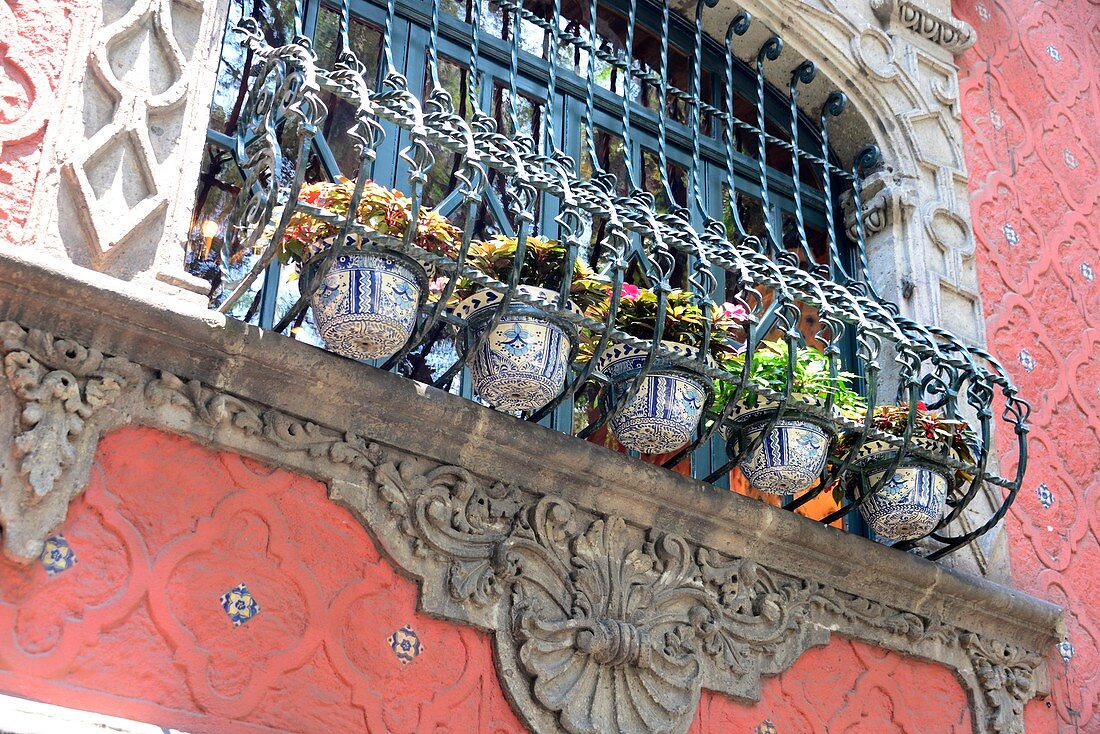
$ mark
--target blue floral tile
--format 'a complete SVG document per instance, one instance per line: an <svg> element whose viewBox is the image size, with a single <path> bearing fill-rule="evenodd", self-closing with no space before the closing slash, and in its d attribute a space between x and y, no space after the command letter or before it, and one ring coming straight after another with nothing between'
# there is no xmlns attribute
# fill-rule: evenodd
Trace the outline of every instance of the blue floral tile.
<svg viewBox="0 0 1100 734"><path fill-rule="evenodd" d="M990 18L990 14L988 8L983 4L979 3L976 7L978 15L983 22L987 22Z"/></svg>
<svg viewBox="0 0 1100 734"><path fill-rule="evenodd" d="M1095 275L1091 265L1089 262L1082 262L1080 266L1080 271L1085 280L1090 283L1093 282Z"/></svg>
<svg viewBox="0 0 1100 734"><path fill-rule="evenodd" d="M1070 169L1076 169L1079 165L1079 161L1070 149L1066 148L1063 152L1063 157L1066 164Z"/></svg>
<svg viewBox="0 0 1100 734"><path fill-rule="evenodd" d="M395 654L403 664L410 663L420 654L424 651L424 647L416 632L411 627L406 625L395 632L387 639Z"/></svg>
<svg viewBox="0 0 1100 734"><path fill-rule="evenodd" d="M1007 223L1002 226L1002 232L1007 242L1011 245L1016 245L1021 241L1018 233L1012 224Z"/></svg>
<svg viewBox="0 0 1100 734"><path fill-rule="evenodd" d="M999 130L1003 128L1004 124L1003 118L1001 117L996 109L992 109L989 114L989 118L995 130Z"/></svg>
<svg viewBox="0 0 1100 734"><path fill-rule="evenodd" d="M1067 639L1059 642L1058 649L1059 653L1065 663L1069 663L1072 658L1075 654L1075 649L1071 642Z"/></svg>
<svg viewBox="0 0 1100 734"><path fill-rule="evenodd" d="M754 734L778 734L778 729L774 723L769 720L765 720L758 725L754 730Z"/></svg>
<svg viewBox="0 0 1100 734"><path fill-rule="evenodd" d="M1027 348L1020 350L1018 357L1020 363L1026 372L1030 373L1037 367L1037 361Z"/></svg>
<svg viewBox="0 0 1100 734"><path fill-rule="evenodd" d="M1050 58L1056 62L1059 62L1063 59L1058 48L1052 44L1048 44L1046 51Z"/></svg>
<svg viewBox="0 0 1100 734"><path fill-rule="evenodd" d="M226 592L221 598L221 605L232 622L234 627L238 627L251 619L260 612L260 607L244 582Z"/></svg>
<svg viewBox="0 0 1100 734"><path fill-rule="evenodd" d="M1050 509L1054 502L1054 494L1045 483L1040 483L1036 489L1036 493L1040 502L1045 509Z"/></svg>
<svg viewBox="0 0 1100 734"><path fill-rule="evenodd" d="M67 570L73 566L77 560L74 551L66 539L61 534L47 539L40 560L48 575L54 576Z"/></svg>

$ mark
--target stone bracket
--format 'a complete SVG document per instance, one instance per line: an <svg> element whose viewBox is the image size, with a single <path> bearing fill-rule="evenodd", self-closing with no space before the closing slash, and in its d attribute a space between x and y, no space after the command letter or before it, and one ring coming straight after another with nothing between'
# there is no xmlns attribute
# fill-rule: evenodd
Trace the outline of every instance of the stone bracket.
<svg viewBox="0 0 1100 734"><path fill-rule="evenodd" d="M888 28L896 25L906 28L916 34L941 46L953 54L959 54L971 47L976 42L976 32L970 24L956 18L949 13L942 13L930 7L920 0L871 0L871 7L876 17Z"/></svg>

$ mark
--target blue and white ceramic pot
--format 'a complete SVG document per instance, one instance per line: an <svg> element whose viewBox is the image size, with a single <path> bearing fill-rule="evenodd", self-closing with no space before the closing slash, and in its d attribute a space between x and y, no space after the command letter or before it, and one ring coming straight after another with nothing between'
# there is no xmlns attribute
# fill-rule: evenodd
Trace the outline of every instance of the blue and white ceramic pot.
<svg viewBox="0 0 1100 734"><path fill-rule="evenodd" d="M454 314L468 321L468 347L480 344L470 363L471 377L475 394L486 403L504 411L526 411L541 408L560 394L566 382L571 355L576 345L576 329L569 322L520 303L512 302L491 332L482 339L503 299L502 294L486 290L474 294L458 305ZM534 300L552 306L557 303L558 294L548 289L519 285L519 291ZM568 309L580 313L575 305L568 302Z"/></svg>
<svg viewBox="0 0 1100 734"><path fill-rule="evenodd" d="M863 520L879 539L894 542L918 539L934 531L943 516L946 500L952 481L950 471L919 459L905 456L894 472L878 490L868 495L859 507ZM880 482L896 455L896 448L885 441L872 441L862 447L853 465L857 497L869 491ZM935 453L937 447L922 439L914 439L914 443Z"/></svg>
<svg viewBox="0 0 1100 734"><path fill-rule="evenodd" d="M366 360L388 357L398 351L408 340L416 323L418 310L426 294L427 277L423 266L407 256L388 250L366 247L359 251L349 248L347 252L337 253L323 280L311 298L311 305L318 332L330 350L353 359ZM303 288L307 285L314 271L308 264L303 270Z"/></svg>
<svg viewBox="0 0 1100 734"><path fill-rule="evenodd" d="M733 428L727 431L727 454L738 462L738 466L748 482L755 488L765 493L783 495L799 493L809 488L820 478L828 457L834 433L826 421L799 411L798 404L820 404L809 396L792 395L783 416L772 425L778 405L760 398L752 408L740 402L732 416Z"/></svg>
<svg viewBox="0 0 1100 734"><path fill-rule="evenodd" d="M668 453L681 448L691 440L701 417L711 387L708 379L685 368L658 362L653 370L647 373L636 394L626 405L618 406L618 412L609 422L609 428L621 445L644 454ZM615 343L600 356L598 368L612 380L617 399L632 386L648 354L646 350ZM663 342L664 346L690 359L697 359L697 349L672 342Z"/></svg>

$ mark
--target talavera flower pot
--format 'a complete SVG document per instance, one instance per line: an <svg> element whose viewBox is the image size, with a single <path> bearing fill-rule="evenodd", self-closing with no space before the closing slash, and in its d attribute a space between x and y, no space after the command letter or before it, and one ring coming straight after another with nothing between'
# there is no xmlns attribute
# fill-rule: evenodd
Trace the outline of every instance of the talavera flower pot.
<svg viewBox="0 0 1100 734"><path fill-rule="evenodd" d="M950 470L941 468L915 457L906 456L897 467L893 475L876 491L869 494L859 507L863 520L879 539L895 542L918 539L932 532L941 520L952 481ZM854 470L851 480L856 483L854 490L857 497L866 494L879 483L896 455L896 448L883 441L873 441L863 446L852 465ZM914 439L914 444L935 452L935 447L921 439Z"/></svg>
<svg viewBox="0 0 1100 734"><path fill-rule="evenodd" d="M811 487L820 477L827 461L834 433L828 422L799 411L798 404L819 404L808 396L792 395L783 416L772 426L778 407L776 403L759 398L754 408L739 404L732 416L733 429L727 431L727 454L738 462L738 466L748 482L755 488L765 493L782 495L799 493ZM767 432L751 451L747 451L765 431Z"/></svg>
<svg viewBox="0 0 1100 734"><path fill-rule="evenodd" d="M478 397L491 406L508 411L526 411L541 408L560 394L567 378L570 356L576 344L576 330L568 321L541 312L527 305L513 302L490 333L482 341L470 363L473 390ZM495 291L481 291L466 299L456 308L456 315L467 320L469 325L467 349L479 343L504 297ZM531 286L519 286L519 292L548 305L556 304L557 292ZM570 302L567 307L576 312L576 307Z"/></svg>
<svg viewBox="0 0 1100 734"><path fill-rule="evenodd" d="M659 361L654 370L647 373L637 393L609 422L609 429L624 447L646 454L669 453L682 447L690 441L700 420L710 387L709 379L684 368L670 366ZM601 355L598 364L599 369L613 381L616 401L632 384L646 359L647 351L616 343ZM691 359L697 358L697 349L671 342L663 342L664 346Z"/></svg>
<svg viewBox="0 0 1100 734"><path fill-rule="evenodd" d="M330 350L353 359L366 360L388 357L397 352L408 340L416 324L418 309L426 292L427 277L423 266L407 256L383 249L366 248L337 254L311 299L311 305L318 332ZM303 269L302 283L305 288L315 276L316 269L308 266Z"/></svg>

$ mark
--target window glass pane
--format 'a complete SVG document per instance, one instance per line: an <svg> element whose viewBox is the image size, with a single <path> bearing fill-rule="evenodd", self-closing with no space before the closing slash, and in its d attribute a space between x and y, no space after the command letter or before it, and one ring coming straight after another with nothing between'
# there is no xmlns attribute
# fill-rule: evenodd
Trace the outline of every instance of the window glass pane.
<svg viewBox="0 0 1100 734"><path fill-rule="evenodd" d="M362 161L355 150L355 141L346 133L354 126L356 110L351 104L333 94L325 94L323 99L329 111L321 131L330 148L339 170L332 175L339 173L349 178L356 178ZM366 68L365 78L370 89L375 87L381 65L382 29L354 17L349 28L349 36L353 52ZM328 6L322 6L319 11L315 36L315 45L320 63L325 68L332 68L336 61L339 27L339 10Z"/></svg>

